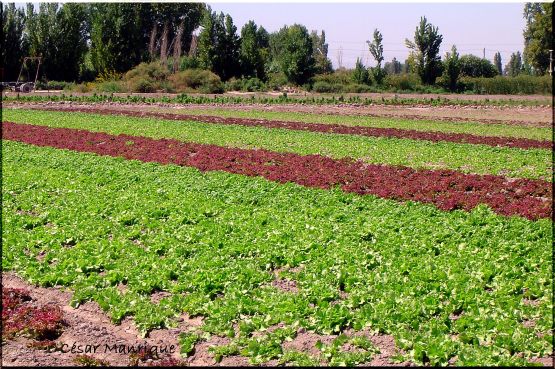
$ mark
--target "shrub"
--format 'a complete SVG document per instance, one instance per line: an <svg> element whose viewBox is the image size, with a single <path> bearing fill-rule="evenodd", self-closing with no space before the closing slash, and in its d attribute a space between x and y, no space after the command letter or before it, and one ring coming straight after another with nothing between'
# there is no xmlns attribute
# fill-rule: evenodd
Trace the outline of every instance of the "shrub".
<svg viewBox="0 0 555 369"><path fill-rule="evenodd" d="M125 75L125 80L131 80L140 77L152 81L162 81L168 78L170 73L167 67L157 61L150 63L142 63L137 66L129 71Z"/></svg>
<svg viewBox="0 0 555 369"><path fill-rule="evenodd" d="M94 90L100 92L116 93L119 92L126 92L125 86L122 85L122 82L118 81L104 81L106 82L95 83L95 87Z"/></svg>
<svg viewBox="0 0 555 369"><path fill-rule="evenodd" d="M169 77L169 80L174 89L178 92L184 92L192 90L197 90L204 93L223 93L223 85L219 77L215 74L207 70L195 69L191 69L174 74Z"/></svg>
<svg viewBox="0 0 555 369"><path fill-rule="evenodd" d="M265 84L259 79L255 77L254 78L242 79L242 89L243 91L252 92L264 91L267 89Z"/></svg>
<svg viewBox="0 0 555 369"><path fill-rule="evenodd" d="M130 80L128 85L131 91L133 92L148 93L155 92L155 88L152 82L145 78L141 77L136 77Z"/></svg>
<svg viewBox="0 0 555 369"><path fill-rule="evenodd" d="M200 67L200 65L197 58L195 57L193 57L185 56L181 58L180 63L179 69L180 71L184 71L188 69L196 69Z"/></svg>
<svg viewBox="0 0 555 369"><path fill-rule="evenodd" d="M333 85L325 81L319 81L315 82L312 88L313 92L323 93L342 92L342 86L340 85Z"/></svg>
<svg viewBox="0 0 555 369"><path fill-rule="evenodd" d="M66 90L71 89L74 85L75 84L71 82L59 81L38 81L36 85L36 89L41 90Z"/></svg>
<svg viewBox="0 0 555 369"><path fill-rule="evenodd" d="M395 75L387 75L384 82L385 86L396 91L416 91L421 84L420 79L417 74L399 74Z"/></svg>
<svg viewBox="0 0 555 369"><path fill-rule="evenodd" d="M94 87L95 89L95 84L91 82L85 82L87 83L83 83L71 86L68 86L67 89L74 92L85 93L93 91Z"/></svg>
<svg viewBox="0 0 555 369"><path fill-rule="evenodd" d="M242 83L241 79L238 79L234 77L232 77L232 78L225 82L225 90L228 91L240 91L242 88Z"/></svg>
<svg viewBox="0 0 555 369"><path fill-rule="evenodd" d="M337 70L330 74L325 74L317 75L312 79L315 83L320 81L325 82L332 85L347 85L352 83L352 79L353 71L343 68Z"/></svg>
<svg viewBox="0 0 555 369"><path fill-rule="evenodd" d="M269 73L268 77L267 88L271 90L278 91L284 86L288 84L287 78L284 73L278 72L274 72L276 73Z"/></svg>
<svg viewBox="0 0 555 369"><path fill-rule="evenodd" d="M541 77L525 75L520 75L515 77L499 76L492 78L471 78L467 77L461 78L460 82L464 89L479 94L543 94L548 95L552 93L552 81L549 75Z"/></svg>
<svg viewBox="0 0 555 369"><path fill-rule="evenodd" d="M167 80L170 73L166 66L162 65L159 61L149 63L142 63L137 66L126 73L124 78L127 82L127 87L129 91L136 92L141 92L145 93L154 92L157 90L163 89L163 82Z"/></svg>

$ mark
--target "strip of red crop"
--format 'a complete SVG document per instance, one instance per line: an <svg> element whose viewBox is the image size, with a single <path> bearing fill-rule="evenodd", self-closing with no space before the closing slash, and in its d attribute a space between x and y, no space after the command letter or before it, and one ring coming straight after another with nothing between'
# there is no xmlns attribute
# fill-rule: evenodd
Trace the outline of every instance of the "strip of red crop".
<svg viewBox="0 0 555 369"><path fill-rule="evenodd" d="M531 219L551 217L552 190L549 182L539 180L519 179L510 180L502 176L466 174L449 170L417 170L407 167L374 165L348 159L333 159L317 155L304 156L290 153L280 153L264 150L249 150L194 143L187 143L171 139L155 139L125 135L116 136L98 132L3 122L3 138L35 145L93 153L143 161L194 167L202 171L220 170L241 175L260 176L277 182L293 182L307 187L330 188L338 185L345 191L360 194L370 194L389 199L418 201L433 204L443 210L463 209L469 210L482 203L488 204L495 212L504 215L518 215Z"/></svg>
<svg viewBox="0 0 555 369"><path fill-rule="evenodd" d="M552 142L522 138L483 136L461 133L448 133L433 131L423 131L392 128L379 128L359 126L351 126L336 124L306 123L300 122L237 118L227 118L215 116L178 114L155 112L143 112L118 109L87 108L81 107L69 106L67 107L40 107L39 110L45 110L79 112L112 115L121 115L137 117L149 117L169 120L192 121L225 125L259 126L270 128L281 128L293 130L340 134L357 135L371 137L389 137L405 139L424 140L434 142L449 142L473 144L481 144L496 147L507 147L527 149L534 148L548 149L552 148Z"/></svg>

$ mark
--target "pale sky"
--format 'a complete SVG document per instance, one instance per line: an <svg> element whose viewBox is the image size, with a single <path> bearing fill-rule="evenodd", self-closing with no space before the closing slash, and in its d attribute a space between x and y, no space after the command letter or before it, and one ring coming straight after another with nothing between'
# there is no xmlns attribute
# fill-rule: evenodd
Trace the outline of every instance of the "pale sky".
<svg viewBox="0 0 555 369"><path fill-rule="evenodd" d="M367 66L375 65L375 61L370 55L365 41L371 39L374 29L378 28L383 36L385 62L390 60L394 57L403 63L409 52L404 43L405 38L413 39L415 30L422 16L426 16L428 21L439 28L439 33L443 35L441 50L442 57L455 44L461 54L474 54L481 57L485 48L485 57L492 61L496 51L501 53L503 66L507 63L511 53L524 50L522 33L525 25L523 14L524 3L423 3L419 4L393 3L303 3L208 3L214 11L229 13L240 33L241 27L251 19L271 32L279 30L283 25L304 24L309 30L325 30L329 48L328 57L332 60L334 67L338 67L338 52L342 49L342 64L346 67L353 67L357 57L361 57Z"/></svg>

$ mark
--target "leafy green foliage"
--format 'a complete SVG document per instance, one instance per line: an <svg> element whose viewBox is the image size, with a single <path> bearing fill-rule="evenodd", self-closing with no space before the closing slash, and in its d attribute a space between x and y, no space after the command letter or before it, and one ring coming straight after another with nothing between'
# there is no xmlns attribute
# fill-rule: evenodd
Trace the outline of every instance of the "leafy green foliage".
<svg viewBox="0 0 555 369"><path fill-rule="evenodd" d="M241 72L244 77L256 77L261 80L265 80L265 66L268 56L268 50L269 44L268 35L263 27L259 27L252 21L247 22L241 30L240 48L239 55L241 66Z"/></svg>
<svg viewBox="0 0 555 369"><path fill-rule="evenodd" d="M41 76L47 79L63 81L72 81L78 78L81 64L87 49L87 33L88 15L85 4L67 3L61 6L57 3L40 3L38 13L35 13L33 4L28 2L26 14L26 31L29 42L29 54L43 57L40 72Z"/></svg>
<svg viewBox="0 0 555 369"><path fill-rule="evenodd" d="M372 70L373 80L379 85L381 85L385 76L385 72L382 68L381 64L384 59L383 54L383 37L379 31L375 28L373 35L373 41L367 41L368 47L369 45L369 50L375 60L376 60L377 64Z"/></svg>
<svg viewBox="0 0 555 369"><path fill-rule="evenodd" d="M414 37L414 41L405 40L407 47L412 50L411 55L415 71L420 77L422 82L426 84L434 84L436 79L441 73L441 62L439 54L440 47L443 37L438 33L438 28L427 22L426 17L422 17L419 26L417 26Z"/></svg>
<svg viewBox="0 0 555 369"><path fill-rule="evenodd" d="M459 60L460 69L460 73L465 76L470 77L482 77L489 78L493 77L497 75L497 69L489 60L480 58L474 55L469 54L461 56Z"/></svg>
<svg viewBox="0 0 555 369"><path fill-rule="evenodd" d="M196 332L184 332L179 335L179 342L180 352L182 356L188 356L192 354L194 350L195 344L201 340L202 338L200 334Z"/></svg>
<svg viewBox="0 0 555 369"><path fill-rule="evenodd" d="M544 140L551 140L552 130L548 128L499 124L487 124L468 122L456 122L425 120L414 120L398 118L393 119L380 117L351 116L345 115L307 113L303 112L277 112L266 110L253 109L247 110L233 110L226 108L205 108L189 107L181 109L175 108L170 109L154 107L147 110L156 112L201 115L242 118L276 120L298 122L332 124L338 124L350 126L357 126L387 128L394 128L453 133L464 133L487 136L516 137Z"/></svg>
<svg viewBox="0 0 555 369"><path fill-rule="evenodd" d="M23 10L17 8L14 3L3 5L2 20L2 81L13 81L17 80L23 58L28 52L28 40L24 33L25 21L25 15Z"/></svg>
<svg viewBox="0 0 555 369"><path fill-rule="evenodd" d="M509 62L506 66L505 68L505 72L508 76L513 77L517 76L522 73L523 73L524 69L522 62L522 59L520 51L515 52L517 53L512 53Z"/></svg>
<svg viewBox="0 0 555 369"><path fill-rule="evenodd" d="M355 69L354 69L352 74L352 78L355 83L362 84L368 84L369 82L369 74L367 69L362 63L361 59L357 58L355 65Z"/></svg>
<svg viewBox="0 0 555 369"><path fill-rule="evenodd" d="M549 71L550 59L549 49L553 50L553 34L552 17L553 3L547 3L542 4L536 3L526 3L524 11L524 16L526 20L526 27L524 31L524 39L525 43L524 56L524 60L533 67L537 74L542 75Z"/></svg>
<svg viewBox="0 0 555 369"><path fill-rule="evenodd" d="M179 140L233 147L248 148L262 148L274 151L304 154L319 154L339 158L350 157L373 163L411 166L417 168L435 168L440 167L482 174L490 174L509 173L511 177L534 178L551 178L551 168L550 151L543 149L523 149L495 147L480 145L439 142L381 137L368 137L266 128L170 121L146 118L136 118L76 113L28 111L16 109L3 109L3 119L9 121L59 127L84 129L109 133L139 135L155 138L174 138Z"/></svg>
<svg viewBox="0 0 555 369"><path fill-rule="evenodd" d="M200 65L202 68L210 70L219 76L224 81L241 74L239 59L239 49L240 45L239 38L236 33L237 30L229 14L224 15L224 13L217 14L208 8L201 24L203 28L198 39L198 56Z"/></svg>
<svg viewBox="0 0 555 369"><path fill-rule="evenodd" d="M372 343L369 339L362 337L355 337L350 339L345 335L343 334L336 337L330 345L324 345L321 341L317 342L316 346L322 353L322 357L328 361L331 366L347 366L351 367L357 365L368 362L371 360L375 353L380 352ZM343 346L349 344L354 346L355 350L347 351L348 352L342 350Z"/></svg>
<svg viewBox="0 0 555 369"><path fill-rule="evenodd" d="M444 365L457 355L457 365L493 364L514 365L527 362L532 356L546 356L552 353L551 219L532 222L519 217L499 217L482 205L470 212L443 212L429 206L347 194L337 190L320 190L218 172L203 173L191 168L144 163L3 141L2 269L15 271L30 282L45 286L60 285L74 289L74 305L93 299L116 321L131 315L141 331L173 325L181 313L204 316L203 332L232 337L230 345L216 352L247 354L252 362L262 362L270 357L282 360L285 355L277 344L293 337L298 326L320 333L368 329L393 336L407 359L419 364ZM320 345L322 352L335 364L363 362L371 357L372 347L364 338L349 341L358 349L345 352L339 348L350 342L340 335L331 345ZM286 273L298 285L298 293L285 292L272 285L275 269L297 268ZM162 290L172 294L155 304L149 294ZM283 322L283 327L271 331L268 327ZM119 284L127 285L125 294L117 290ZM261 336L253 332L266 329L268 333ZM530 319L535 325L522 324ZM235 336L234 323L240 328Z"/></svg>
<svg viewBox="0 0 555 369"><path fill-rule="evenodd" d="M444 74L448 83L448 87L453 91L456 90L457 86L458 79L461 71L461 62L455 45L453 45L451 51L452 52L447 52L445 57L444 64Z"/></svg>
<svg viewBox="0 0 555 369"><path fill-rule="evenodd" d="M289 82L299 85L301 85L308 81L314 75L314 62L312 41L307 30L304 26L297 24L290 26L285 26L276 33L272 34L270 38L270 42L271 58L277 63L279 70L285 74Z"/></svg>
<svg viewBox="0 0 555 369"><path fill-rule="evenodd" d="M312 41L313 51L313 56L315 63L315 73L320 74L327 74L333 71L332 63L328 56L328 45L326 42L326 37L325 32L326 31L322 30L319 36L315 30L310 33L310 37Z"/></svg>

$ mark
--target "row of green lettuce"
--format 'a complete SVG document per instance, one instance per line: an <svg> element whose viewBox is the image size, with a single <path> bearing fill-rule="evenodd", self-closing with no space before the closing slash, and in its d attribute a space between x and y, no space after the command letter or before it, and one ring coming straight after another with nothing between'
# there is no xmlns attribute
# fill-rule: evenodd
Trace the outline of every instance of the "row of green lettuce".
<svg viewBox="0 0 555 369"><path fill-rule="evenodd" d="M254 107L248 110L240 109L184 107L180 108L156 107L147 107L142 110L167 113L216 116L230 118L262 119L284 121L312 123L335 124L350 126L358 126L382 128L392 128L412 130L451 133L461 133L485 136L525 138L539 140L552 140L552 129L548 128L508 124L487 124L475 122L447 121L435 121L431 119L392 118L329 114L319 114L293 111L289 112L260 110Z"/></svg>
<svg viewBox="0 0 555 369"><path fill-rule="evenodd" d="M407 166L416 168L435 169L451 169L469 173L504 175L512 177L550 180L552 171L550 150L541 149L526 149L494 147L483 145L464 144L383 137L370 137L277 129L231 125L206 124L201 122L164 120L151 118L137 118L91 114L13 109L3 109L3 121L88 130L117 134L124 134L158 138L171 138L183 141L251 149L258 148L274 151L295 153L303 155L317 154L338 158L348 157L362 160L369 163Z"/></svg>
<svg viewBox="0 0 555 369"><path fill-rule="evenodd" d="M320 190L220 172L202 173L192 168L153 164L3 141L2 269L14 271L32 283L47 286L60 285L72 288L74 306L93 299L116 322L130 315L141 331L175 325L181 313L204 316L202 331L185 333L181 340L191 346L204 334L228 335L232 343L211 349L216 359L239 352L256 364L272 359L311 363L306 354L284 351L280 343L293 337L300 326L319 334L338 334L349 328L392 335L403 354L399 358L417 363L471 365L515 365L552 354L551 221L546 219L533 222L519 217L499 217L483 205L471 211L442 212L431 206L348 194L338 190ZM344 337L333 345L319 344L323 357L330 362L352 364L368 360L375 351L368 343L358 342L366 350L356 358L342 351ZM276 278L294 283L298 290L287 292L273 285ZM157 303L151 300L151 294L163 290L170 294ZM281 328L273 333L264 330L281 322Z"/></svg>
<svg viewBox="0 0 555 369"><path fill-rule="evenodd" d="M163 103L196 104L212 103L233 104L255 103L262 104L299 104L322 105L355 104L370 105L374 104L395 105L418 105L443 106L451 105L462 106L541 106L545 105L550 106L552 102L550 96L520 97L518 95L488 98L476 98L475 96L461 97L461 95L435 95L437 96L410 94L406 95L402 93L389 95L379 93L373 96L366 96L358 94L343 94L337 95L333 94L297 95L284 92L278 96L259 94L254 94L250 96L226 95L186 94L174 94L160 95L147 93L143 94L127 94L123 93L99 94L85 94L69 95L55 93L51 94L31 94L9 93L1 96L5 102L45 102L49 101L58 102L62 101L71 102L87 102L91 103L102 102L137 103Z"/></svg>

